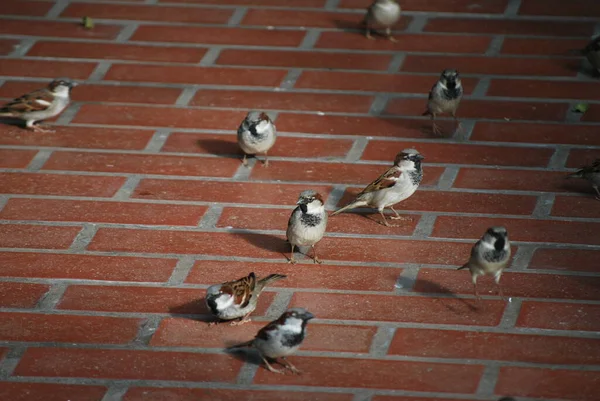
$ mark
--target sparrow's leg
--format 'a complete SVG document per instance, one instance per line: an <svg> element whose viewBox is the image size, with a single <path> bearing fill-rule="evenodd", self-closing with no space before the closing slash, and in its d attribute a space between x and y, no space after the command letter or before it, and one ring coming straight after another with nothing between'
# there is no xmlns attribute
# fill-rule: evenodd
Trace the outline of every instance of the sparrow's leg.
<svg viewBox="0 0 600 401"><path fill-rule="evenodd" d="M365 35L367 39L374 40L374 39L371 35L371 28L367 18L364 19L363 23L365 26L365 31L366 29Z"/></svg>
<svg viewBox="0 0 600 401"><path fill-rule="evenodd" d="M458 119L455 113L455 111L454 110L451 114L454 119L456 126L456 130L457 132L461 132L462 130L462 125L460 121Z"/></svg>
<svg viewBox="0 0 600 401"><path fill-rule="evenodd" d="M435 135L441 135L441 131L438 125L436 124L435 119L435 113L432 113L431 116L432 126L432 130Z"/></svg>
<svg viewBox="0 0 600 401"><path fill-rule="evenodd" d="M284 374L284 371L279 369L275 369L267 360L264 356L261 355L261 357L265 364L268 370L274 373Z"/></svg>
<svg viewBox="0 0 600 401"><path fill-rule="evenodd" d="M502 271L501 270L497 272L494 277L495 282L498 288L498 293L503 300L506 300L505 296L504 296L502 288L500 283L500 279L502 274Z"/></svg>
<svg viewBox="0 0 600 401"><path fill-rule="evenodd" d="M600 201L600 191L598 186L597 185L593 185L594 190L596 191L597 195L595 199Z"/></svg>
<svg viewBox="0 0 600 401"><path fill-rule="evenodd" d="M242 163L245 167L246 166L248 165L247 156L244 152L243 160L242 158Z"/></svg>
<svg viewBox="0 0 600 401"><path fill-rule="evenodd" d="M400 216L396 210L391 206L389 208L392 210L395 215L396 216L392 216L391 219L396 220L409 220L409 218L404 217Z"/></svg>
<svg viewBox="0 0 600 401"><path fill-rule="evenodd" d="M379 223L383 225L384 225L388 227L397 227L397 225L389 224L387 221L383 212L383 208L382 210L379 210L379 212L382 217L382 222Z"/></svg>
<svg viewBox="0 0 600 401"><path fill-rule="evenodd" d="M217 326L220 322L219 320L214 320L216 321L209 322L208 326L211 327Z"/></svg>
<svg viewBox="0 0 600 401"><path fill-rule="evenodd" d="M263 165L265 166L263 167L267 167L269 166L268 155L267 157L267 152L263 153L265 154L265 161Z"/></svg>
<svg viewBox="0 0 600 401"><path fill-rule="evenodd" d="M35 131L33 132L46 133L53 133L56 131L49 129L45 129L39 124L33 124L36 122L33 120L28 120L26 123L26 128Z"/></svg>
<svg viewBox="0 0 600 401"><path fill-rule="evenodd" d="M282 364L287 368L294 374L301 374L301 371L296 368L293 364L286 359L286 357L282 357L281 359L284 363Z"/></svg>
<svg viewBox="0 0 600 401"><path fill-rule="evenodd" d="M313 253L313 257L314 263L320 264L324 263L323 262L319 260L318 256L317 256L315 244L315 245L312 245Z"/></svg>
<svg viewBox="0 0 600 401"><path fill-rule="evenodd" d="M294 258L294 253L295 245L293 244L291 244L291 253L290 258L288 262L288 263L295 264L296 262L296 260Z"/></svg>
<svg viewBox="0 0 600 401"><path fill-rule="evenodd" d="M474 291L476 298L478 302L481 302L481 298L478 291L477 284L477 276L476 274L472 274L472 282L474 287Z"/></svg>
<svg viewBox="0 0 600 401"><path fill-rule="evenodd" d="M392 32L391 27L387 27L386 30L386 35L389 40L393 42L397 42L397 39L392 36Z"/></svg>
<svg viewBox="0 0 600 401"><path fill-rule="evenodd" d="M232 326L235 326L242 325L251 321L250 317L249 319L250 313L249 313L244 316L238 321L233 321L229 324Z"/></svg>

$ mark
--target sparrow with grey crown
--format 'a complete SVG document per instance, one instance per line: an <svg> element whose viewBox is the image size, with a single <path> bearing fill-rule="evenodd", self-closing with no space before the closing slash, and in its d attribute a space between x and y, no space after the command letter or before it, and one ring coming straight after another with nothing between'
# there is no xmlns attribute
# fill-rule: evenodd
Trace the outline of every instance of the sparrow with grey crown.
<svg viewBox="0 0 600 401"><path fill-rule="evenodd" d="M479 301L480 297L477 287L477 278L480 276L489 275L493 276L498 289L499 295L504 298L503 292L500 283L500 279L504 269L507 267L511 256L511 249L507 231L505 227L500 226L496 227L490 227L479 241L472 247L470 258L468 262L456 270L468 268L470 271L475 294Z"/></svg>
<svg viewBox="0 0 600 401"><path fill-rule="evenodd" d="M395 215L390 219L397 220L404 220L392 206L410 197L416 191L422 180L423 173L421 162L424 158L416 149L405 149L396 155L393 166L359 193L353 202L331 214L333 216L347 210L365 206L377 208L382 218L381 224L390 227L395 227L387 221L384 214L384 209L389 207Z"/></svg>
<svg viewBox="0 0 600 401"><path fill-rule="evenodd" d="M251 347L256 349L259 353L267 369L272 372L283 374L283 370L276 369L269 363L268 359L275 360L282 358L280 364L295 374L301 373L292 363L287 360L287 357L295 353L299 348L306 336L306 327L309 320L314 318L314 315L302 308L290 308L276 320L268 324L264 328L260 329L254 339L228 348L229 350L245 347Z"/></svg>
<svg viewBox="0 0 600 401"><path fill-rule="evenodd" d="M374 39L371 35L372 26L381 26L386 28L386 37L393 42L398 42L392 35L391 28L400 18L401 12L401 8L396 0L375 0L369 7L362 23L366 28L366 38L370 39Z"/></svg>
<svg viewBox="0 0 600 401"><path fill-rule="evenodd" d="M306 190L300 193L297 203L298 206L294 209L289 219L286 233L288 241L291 245L291 255L288 263L295 264L294 253L295 246L312 246L314 263L322 264L317 255L316 245L323 237L325 233L327 224L328 216L325 210L323 198L320 194L312 190Z"/></svg>
<svg viewBox="0 0 600 401"><path fill-rule="evenodd" d="M594 69L596 75L600 75L600 36L597 37L590 41L585 48L580 51L588 60Z"/></svg>
<svg viewBox="0 0 600 401"><path fill-rule="evenodd" d="M595 198L596 200L600 200L600 192L599 188L600 184L600 159L596 159L591 165L583 167L573 173L568 175L566 178L581 178L587 180L591 183L594 190L596 191L597 195Z"/></svg>
<svg viewBox="0 0 600 401"><path fill-rule="evenodd" d="M67 78L59 78L54 80L45 88L31 92L14 99L0 108L0 117L18 118L26 122L25 127L36 132L50 133L55 131L43 128L35 122L52 118L58 116L70 104L70 95L72 88L76 86L76 83Z"/></svg>
<svg viewBox="0 0 600 401"><path fill-rule="evenodd" d="M423 116L430 115L431 117L433 133L437 135L442 134L435 121L437 114L447 113L451 114L456 123L456 129L460 131L462 127L460 122L457 118L456 113L463 95L463 89L460 77L458 71L454 69L445 69L442 73L439 79L432 88L429 94L427 105L427 110L422 114Z"/></svg>
<svg viewBox="0 0 600 401"><path fill-rule="evenodd" d="M265 112L250 111L242 122L238 129L237 134L238 143L244 154L242 162L247 167L247 155L255 155L261 153L265 155L264 167L268 167L269 163L267 153L275 143L276 139L276 126Z"/></svg>
<svg viewBox="0 0 600 401"><path fill-rule="evenodd" d="M255 273L251 272L248 276L235 280L210 286L207 290L205 301L207 306L213 315L222 320L229 320L240 319L240 322L232 321L230 325L238 325L250 322L249 315L256 309L259 296L267 285L286 277L285 275L277 274L272 274L257 281ZM211 326L218 323L212 321Z"/></svg>

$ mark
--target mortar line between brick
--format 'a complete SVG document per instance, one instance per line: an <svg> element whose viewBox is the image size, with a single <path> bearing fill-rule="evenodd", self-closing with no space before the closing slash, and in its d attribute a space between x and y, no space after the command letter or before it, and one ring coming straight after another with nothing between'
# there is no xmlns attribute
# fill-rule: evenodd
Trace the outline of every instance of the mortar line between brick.
<svg viewBox="0 0 600 401"><path fill-rule="evenodd" d="M134 22L130 22L126 24L125 24L115 39L116 44L117 43L124 43L128 42L131 37L132 37L139 26L139 24Z"/></svg>
<svg viewBox="0 0 600 401"><path fill-rule="evenodd" d="M153 135L144 149L145 152L154 153L160 153L160 151L168 139L172 131L171 129L158 129Z"/></svg>
<svg viewBox="0 0 600 401"><path fill-rule="evenodd" d="M163 318L164 317L158 316L149 316L144 319L139 328L136 337L133 341L133 348L144 348L149 346L152 337L155 333L159 326Z"/></svg>
<svg viewBox="0 0 600 401"><path fill-rule="evenodd" d="M142 178L141 176L135 176L135 175L127 178L123 185L115 194L111 199L118 201L126 200L130 198L135 189L139 184Z"/></svg>
<svg viewBox="0 0 600 401"><path fill-rule="evenodd" d="M498 363L493 362L486 366L482 375L477 389L476 394L480 396L492 396L498 379L500 367Z"/></svg>
<svg viewBox="0 0 600 401"><path fill-rule="evenodd" d="M554 194L548 193L539 196L532 214L533 217L541 219L544 219L551 216L551 211L553 207L556 198Z"/></svg>
<svg viewBox="0 0 600 401"><path fill-rule="evenodd" d="M62 12L66 9L70 2L69 0L56 0L54 5L46 14L44 18L45 19L54 19L59 17Z"/></svg>
<svg viewBox="0 0 600 401"><path fill-rule="evenodd" d="M298 68L290 68L286 76L282 81L279 87L285 90L293 88L295 84L299 78L302 73L302 70Z"/></svg>
<svg viewBox="0 0 600 401"><path fill-rule="evenodd" d="M514 17L518 16L520 7L521 5L521 0L508 0L508 3L503 16Z"/></svg>
<svg viewBox="0 0 600 401"><path fill-rule="evenodd" d="M375 390L363 389L358 391L357 391L352 399L352 401L372 401L374 394L375 396Z"/></svg>
<svg viewBox="0 0 600 401"><path fill-rule="evenodd" d="M86 81L91 82L102 81L104 78L106 74L111 67L112 63L108 61L100 61L97 66L87 79Z"/></svg>
<svg viewBox="0 0 600 401"><path fill-rule="evenodd" d="M274 320L280 317L288 308L294 293L292 290L284 289L278 292L265 313L265 317L269 319ZM286 278L282 280L287 280Z"/></svg>
<svg viewBox="0 0 600 401"><path fill-rule="evenodd" d="M335 209L339 202L342 198L345 192L347 185L334 185L325 203L325 210L331 210Z"/></svg>
<svg viewBox="0 0 600 401"><path fill-rule="evenodd" d="M195 95L198 90L198 88L194 86L192 86L184 88L182 92L178 98L175 103L175 105L180 106L188 106L190 101L194 98Z"/></svg>
<svg viewBox="0 0 600 401"><path fill-rule="evenodd" d="M467 142L469 143L473 143L476 141L470 141L475 125L475 121L471 120L466 120L461 119L459 114L458 118L461 124L462 128L461 130L456 129L452 137L456 142L461 143Z"/></svg>
<svg viewBox="0 0 600 401"><path fill-rule="evenodd" d="M14 371L19 363L27 348L27 345L19 345L15 346L11 346L8 352L3 359L0 359L0 379L6 380L11 377Z"/></svg>
<svg viewBox="0 0 600 401"><path fill-rule="evenodd" d="M416 226L413 235L413 239L422 239L429 238L433 231L437 216L427 213L423 213Z"/></svg>
<svg viewBox="0 0 600 401"><path fill-rule="evenodd" d="M207 210L202 217L199 223L198 222L198 227L208 229L216 228L218 222L222 214L224 207L219 204L211 204Z"/></svg>
<svg viewBox="0 0 600 401"><path fill-rule="evenodd" d="M583 115L583 113L578 112L574 111L578 104L583 102L575 101L577 102L571 102L569 103L567 111L565 115L565 122L568 123L575 124L582 120L581 119Z"/></svg>
<svg viewBox="0 0 600 401"><path fill-rule="evenodd" d="M73 119L80 109L82 104L78 102L73 102L67 107L55 121L54 126L68 125Z"/></svg>
<svg viewBox="0 0 600 401"><path fill-rule="evenodd" d="M9 57L14 58L20 58L25 56L34 45L35 44L37 40L34 38L25 38L20 41L20 44L16 45L13 51L8 54Z"/></svg>
<svg viewBox="0 0 600 401"><path fill-rule="evenodd" d="M199 66L206 67L215 65L216 62L219 57L223 47L219 46L211 46L202 58L198 64Z"/></svg>
<svg viewBox="0 0 600 401"><path fill-rule="evenodd" d="M519 245L510 265L511 271L527 271L535 252L538 247L533 245Z"/></svg>
<svg viewBox="0 0 600 401"><path fill-rule="evenodd" d="M247 7L240 6L236 6L233 10L233 11L232 15L227 23L228 26L237 26L241 23L248 11Z"/></svg>
<svg viewBox="0 0 600 401"><path fill-rule="evenodd" d="M411 292L416 284L419 271L419 264L407 264L401 268L401 272L397 279L394 285L394 294L406 293Z"/></svg>
<svg viewBox="0 0 600 401"><path fill-rule="evenodd" d="M62 282L55 282L51 287L47 293L39 300L34 310L53 310L60 301L64 294L69 284Z"/></svg>
<svg viewBox="0 0 600 401"><path fill-rule="evenodd" d="M8 196L2 195L0 195L0 213L6 205L8 201Z"/></svg>
<svg viewBox="0 0 600 401"><path fill-rule="evenodd" d="M406 53L404 52L400 52L393 55L391 60L388 66L387 71L388 73L392 74L396 73L401 70L401 68L404 62L406 57Z"/></svg>
<svg viewBox="0 0 600 401"><path fill-rule="evenodd" d="M50 150L40 150L33 158L29 164L26 168L27 171L35 172L39 171L42 167L48 160L54 151Z"/></svg>
<svg viewBox="0 0 600 401"><path fill-rule="evenodd" d="M378 327L377 331L374 336L370 347L369 354L375 357L385 357L387 354L390 346L395 334L396 328L383 325Z"/></svg>
<svg viewBox="0 0 600 401"><path fill-rule="evenodd" d="M555 153L551 157L547 167L547 169L553 171L560 170L564 170L566 167L566 163L569 157L570 149L567 145L555 145Z"/></svg>
<svg viewBox="0 0 600 401"><path fill-rule="evenodd" d="M442 191L451 189L458 175L460 168L453 166L448 166L443 172L438 180L437 188Z"/></svg>
<svg viewBox="0 0 600 401"><path fill-rule="evenodd" d="M82 230L78 233L69 249L71 251L81 251L85 250L92 240L96 233L98 228L95 224L85 223L84 222Z"/></svg>
<svg viewBox="0 0 600 401"><path fill-rule="evenodd" d="M324 7L325 10L334 10L338 8L339 6L340 0L326 0Z"/></svg>
<svg viewBox="0 0 600 401"><path fill-rule="evenodd" d="M320 31L315 29L309 29L306 34L299 47L299 48L304 49L313 49L318 40L320 36Z"/></svg>
<svg viewBox="0 0 600 401"><path fill-rule="evenodd" d="M251 385L258 370L258 369L262 368L262 362L254 350L236 350L232 352L236 352L239 355L244 355L245 360L240 370L236 379L235 383L241 385Z"/></svg>
<svg viewBox="0 0 600 401"><path fill-rule="evenodd" d="M484 97L486 96L487 91L488 91L491 84L491 79L488 77L484 77L479 80L479 81L476 86L473 90L471 96Z"/></svg>
<svg viewBox="0 0 600 401"><path fill-rule="evenodd" d="M507 330L515 328L520 312L522 303L521 299L509 297L503 314L499 326L502 329L507 329Z"/></svg>
<svg viewBox="0 0 600 401"><path fill-rule="evenodd" d="M171 275L167 282L167 286L178 286L184 283L193 268L195 261L193 257L189 256L185 256L179 259Z"/></svg>
<svg viewBox="0 0 600 401"><path fill-rule="evenodd" d="M422 33L424 28L428 21L428 14L422 15L424 14L419 14L421 15L414 15L412 20L407 27L403 32L406 33ZM407 13L403 13L403 15L405 14Z"/></svg>
<svg viewBox="0 0 600 401"><path fill-rule="evenodd" d="M384 93L378 93L374 98L369 110L368 114L372 116L377 116L382 115L387 105L389 98L388 94Z"/></svg>
<svg viewBox="0 0 600 401"><path fill-rule="evenodd" d="M360 160L369 142L368 138L364 137L358 137L353 143L351 148L348 152L345 158L345 162L350 163Z"/></svg>
<svg viewBox="0 0 600 401"><path fill-rule="evenodd" d="M122 401L123 398L126 392L128 391L129 387L128 385L119 383L120 384L112 384L108 386L107 391L104 395L101 401Z"/></svg>
<svg viewBox="0 0 600 401"><path fill-rule="evenodd" d="M488 48L484 54L488 57L494 56L498 56L500 55L500 51L503 45L504 41L504 35L498 35L493 37Z"/></svg>
<svg viewBox="0 0 600 401"><path fill-rule="evenodd" d="M236 180L245 181L249 180L252 170L256 167L258 163L262 164L262 159L260 162L256 155L253 157L248 155L247 161L247 165L245 165L240 161L240 165L234 174L233 173L232 179ZM240 157L237 154L236 157ZM261 158L264 156L260 156ZM274 160L274 158L271 159Z"/></svg>

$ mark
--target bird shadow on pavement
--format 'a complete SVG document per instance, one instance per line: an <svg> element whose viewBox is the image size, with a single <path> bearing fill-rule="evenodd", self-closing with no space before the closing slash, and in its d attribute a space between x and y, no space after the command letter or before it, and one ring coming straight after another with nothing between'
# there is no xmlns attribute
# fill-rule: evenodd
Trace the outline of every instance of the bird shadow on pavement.
<svg viewBox="0 0 600 401"><path fill-rule="evenodd" d="M228 341L225 345L225 353L232 356L242 362L248 363L252 365L258 366L260 368L263 363L258 352L251 348L246 347L234 348L228 348L241 343L239 342Z"/></svg>
<svg viewBox="0 0 600 401"><path fill-rule="evenodd" d="M180 305L169 307L169 312L172 317L182 318L197 321L205 322L209 323L217 320L214 316L212 316L205 303L205 297L200 297L198 298Z"/></svg>
<svg viewBox="0 0 600 401"><path fill-rule="evenodd" d="M282 254L280 255L288 260L291 247L284 237L269 234L251 233L235 233L233 234L244 239L248 244L273 254L274 255L257 255L257 257L275 257L275 254Z"/></svg>
<svg viewBox="0 0 600 401"><path fill-rule="evenodd" d="M361 25L361 20L354 21L342 20L335 19L331 22L333 22L336 28L344 32L350 33L354 33L358 35L362 32L364 37L364 28L362 24Z"/></svg>
<svg viewBox="0 0 600 401"><path fill-rule="evenodd" d="M482 309L475 300L458 297L454 292L438 283L427 280L420 279L416 279L412 287L412 293L421 294L425 295L426 294L444 295L444 297L435 298L441 300L444 307L457 314L464 313L464 310L458 310L451 305L443 302L444 299L455 299L462 303L469 308L470 311L478 311Z"/></svg>
<svg viewBox="0 0 600 401"><path fill-rule="evenodd" d="M229 141L216 139L200 139L196 141L196 146L201 149L202 149L211 154L221 156L235 158L241 158L243 155L239 147L236 142Z"/></svg>

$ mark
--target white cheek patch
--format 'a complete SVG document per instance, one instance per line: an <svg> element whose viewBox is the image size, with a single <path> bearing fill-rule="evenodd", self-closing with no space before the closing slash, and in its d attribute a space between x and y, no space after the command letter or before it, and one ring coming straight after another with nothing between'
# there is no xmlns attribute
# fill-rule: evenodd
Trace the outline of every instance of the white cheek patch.
<svg viewBox="0 0 600 401"><path fill-rule="evenodd" d="M287 331L293 333L301 333L302 331L302 326L303 322L302 320L297 318L289 317L281 327L282 330Z"/></svg>
<svg viewBox="0 0 600 401"><path fill-rule="evenodd" d="M218 309L222 310L226 309L234 304L234 299L231 295L223 294L218 297L215 301Z"/></svg>
<svg viewBox="0 0 600 401"><path fill-rule="evenodd" d="M257 132L264 132L268 130L270 125L270 122L265 120L262 120L261 122L257 124L256 128Z"/></svg>
<svg viewBox="0 0 600 401"><path fill-rule="evenodd" d="M313 201L306 205L307 207L307 212L312 214L316 212L320 212L324 207L320 202L316 201Z"/></svg>

